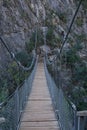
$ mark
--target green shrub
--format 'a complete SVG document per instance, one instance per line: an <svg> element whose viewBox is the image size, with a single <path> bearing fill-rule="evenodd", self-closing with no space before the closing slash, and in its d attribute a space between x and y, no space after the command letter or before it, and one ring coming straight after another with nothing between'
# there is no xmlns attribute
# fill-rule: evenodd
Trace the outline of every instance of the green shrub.
<svg viewBox="0 0 87 130"><path fill-rule="evenodd" d="M78 110L86 110L87 108L87 103L85 101L84 103L84 98L87 94L87 93L86 93L84 88L78 86L74 86L72 93L72 97L73 101L77 107Z"/></svg>
<svg viewBox="0 0 87 130"><path fill-rule="evenodd" d="M44 44L43 32L40 30L38 30L37 35L37 47L38 47Z"/></svg>
<svg viewBox="0 0 87 130"><path fill-rule="evenodd" d="M87 39L86 34L82 33L84 34L78 35L76 35L76 38L78 43L82 43L83 42Z"/></svg>
<svg viewBox="0 0 87 130"><path fill-rule="evenodd" d="M31 72L32 71L26 72L20 68L20 70L16 62L14 61L11 62L6 65L5 72L3 69L2 73L0 70L0 102L4 101L6 97L10 96L15 90L16 88L22 84L26 77L27 78L28 77ZM25 58L27 57L20 57L20 56L18 53L18 57L23 59L24 60L23 58L27 59ZM24 64L25 66L25 63Z"/></svg>
<svg viewBox="0 0 87 130"><path fill-rule="evenodd" d="M28 53L31 53L34 48L35 47L34 42L30 41L25 43L25 48Z"/></svg>
<svg viewBox="0 0 87 130"><path fill-rule="evenodd" d="M69 86L73 86L69 88L71 88L71 90L69 90L68 86L66 92L70 94L68 95L71 95L71 98L72 100L76 105L78 109L78 110L82 110L87 109L86 106L87 108L87 102L84 102L84 98L87 97L87 67L85 63L83 62L78 53L78 50L79 52L82 48L82 46L79 42L79 41L78 39L78 43L72 46L72 49L71 47L68 51L67 49L66 56L67 62L65 61L67 66L65 66L71 70L70 77L71 82ZM79 38L82 39L82 36Z"/></svg>
<svg viewBox="0 0 87 130"><path fill-rule="evenodd" d="M67 17L66 13L61 13L63 12L59 13L59 17L61 21L62 20L65 24L67 21Z"/></svg>
<svg viewBox="0 0 87 130"><path fill-rule="evenodd" d="M77 82L79 79L80 82L85 80L85 76L87 75L87 67L84 65L86 64L84 64L80 62L80 63L76 65L74 69L74 73L75 77L74 77L76 80Z"/></svg>
<svg viewBox="0 0 87 130"><path fill-rule="evenodd" d="M8 92L6 88L2 88L4 89L0 89L0 102L3 102L6 98L8 96Z"/></svg>
<svg viewBox="0 0 87 130"><path fill-rule="evenodd" d="M75 50L73 49L71 49L66 52L67 65L72 66L77 62L81 60L80 59L79 55L77 55Z"/></svg>
<svg viewBox="0 0 87 130"><path fill-rule="evenodd" d="M31 57L29 59L29 56L27 52L26 51L22 51L16 54L16 56L17 60L20 61L23 66L28 66L29 62L29 61Z"/></svg>
<svg viewBox="0 0 87 130"><path fill-rule="evenodd" d="M51 47L52 48L56 47L55 46L55 41L57 40L54 35L53 28L49 28L46 36L47 41L47 45Z"/></svg>
<svg viewBox="0 0 87 130"><path fill-rule="evenodd" d="M80 62L81 60L81 59L78 53L76 53L82 49L82 45L79 43L77 43L73 45L72 46L68 51L67 49L66 53L67 65L72 66L76 63ZM63 57L64 59L64 56Z"/></svg>
<svg viewBox="0 0 87 130"><path fill-rule="evenodd" d="M84 9L87 9L87 0L83 0L82 5Z"/></svg>
<svg viewBox="0 0 87 130"><path fill-rule="evenodd" d="M36 45L36 49L39 45L40 46L44 44L43 38L43 34L41 30L37 30L37 35L36 32L33 32L31 36L30 40L25 43L25 48L29 54L30 53L33 52L31 51L35 49L35 43ZM37 36L37 40L36 42L36 38Z"/></svg>
<svg viewBox="0 0 87 130"><path fill-rule="evenodd" d="M15 61L14 61L10 63L7 69L7 71L8 75L6 79L7 79L8 84L7 85L8 95L10 95L14 92L16 88L22 84L26 77L27 78L29 76L30 72L26 72L20 68L19 70L19 68Z"/></svg>
<svg viewBox="0 0 87 130"><path fill-rule="evenodd" d="M79 106L78 104L77 108L79 111L87 110L87 103L85 102L79 102Z"/></svg>
<svg viewBox="0 0 87 130"><path fill-rule="evenodd" d="M76 25L80 27L83 25L83 19L81 18L77 18L76 21Z"/></svg>
<svg viewBox="0 0 87 130"><path fill-rule="evenodd" d="M3 2L3 6L7 8L9 8L11 4L11 1L9 0L4 0Z"/></svg>

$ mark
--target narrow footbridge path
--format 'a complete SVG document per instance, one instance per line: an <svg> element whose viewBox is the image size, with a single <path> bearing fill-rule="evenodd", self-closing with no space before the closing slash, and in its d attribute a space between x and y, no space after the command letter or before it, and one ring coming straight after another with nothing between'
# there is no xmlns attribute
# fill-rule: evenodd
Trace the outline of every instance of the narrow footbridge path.
<svg viewBox="0 0 87 130"><path fill-rule="evenodd" d="M30 96L29 97L26 107L23 114L20 126L20 130L60 130L59 127L58 122L55 115L53 108L51 99L47 84L45 74L44 67L43 63L38 63L38 64L34 80Z"/></svg>

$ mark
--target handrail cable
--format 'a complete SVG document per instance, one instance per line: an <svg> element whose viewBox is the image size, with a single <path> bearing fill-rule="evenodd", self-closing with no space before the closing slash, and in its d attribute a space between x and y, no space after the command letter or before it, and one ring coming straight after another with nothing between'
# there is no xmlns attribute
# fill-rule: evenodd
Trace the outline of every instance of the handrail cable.
<svg viewBox="0 0 87 130"><path fill-rule="evenodd" d="M4 46L6 48L12 58L12 54L10 50L7 45L6 45L4 40L2 38L1 36L0 39Z"/></svg>
<svg viewBox="0 0 87 130"><path fill-rule="evenodd" d="M2 37L0 37L0 39L4 46L6 48L10 55L13 60L15 60L15 61L19 67L26 71L29 71L32 67L36 57L36 53L33 57L33 59L31 65L29 67L25 67L19 62L21 61L18 61L14 53L10 51L10 50L6 44Z"/></svg>

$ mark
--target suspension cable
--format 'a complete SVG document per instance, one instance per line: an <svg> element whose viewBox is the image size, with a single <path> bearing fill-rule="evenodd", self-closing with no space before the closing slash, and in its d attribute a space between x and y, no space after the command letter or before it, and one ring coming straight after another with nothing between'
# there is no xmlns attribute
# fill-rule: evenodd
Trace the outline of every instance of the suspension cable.
<svg viewBox="0 0 87 130"><path fill-rule="evenodd" d="M80 0L80 1L74 15L72 20L68 31L65 38L63 43L60 49L60 55L62 52L62 48L63 50L64 45L66 42L68 38L70 32L75 19L79 10L81 4L83 0Z"/></svg>
<svg viewBox="0 0 87 130"><path fill-rule="evenodd" d="M0 37L0 39L2 43L9 53L12 59L15 60L15 61L19 67L26 71L29 71L31 69L36 58L36 53L33 57L33 59L31 65L29 67L25 67L19 62L21 61L18 61L14 53L10 51L10 50L6 44L2 37Z"/></svg>
<svg viewBox="0 0 87 130"><path fill-rule="evenodd" d="M50 62L50 64L54 63L55 60L59 57L60 57L61 54L64 46L67 40L70 33L72 27L75 19L77 15L78 12L83 0L80 0L80 1L77 8L73 17L69 28L65 38L60 49L60 52L57 52L56 56L55 56L51 62L49 60L48 65Z"/></svg>
<svg viewBox="0 0 87 130"><path fill-rule="evenodd" d="M6 48L12 58L12 54L10 50L6 44L2 37L0 37L0 39L4 46Z"/></svg>

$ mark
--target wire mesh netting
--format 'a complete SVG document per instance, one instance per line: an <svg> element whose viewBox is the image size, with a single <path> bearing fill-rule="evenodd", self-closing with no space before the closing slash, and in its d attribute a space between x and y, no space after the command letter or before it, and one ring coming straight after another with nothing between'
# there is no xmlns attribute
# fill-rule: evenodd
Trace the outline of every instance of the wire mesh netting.
<svg viewBox="0 0 87 130"><path fill-rule="evenodd" d="M47 80L48 85L51 95L53 102L55 112L58 119L60 123L60 126L62 130L75 130L76 124L75 125L76 115L76 110L75 105L67 100L61 88L60 89L58 85L57 87L54 81L48 71L46 65L46 61L45 63L45 69Z"/></svg>

